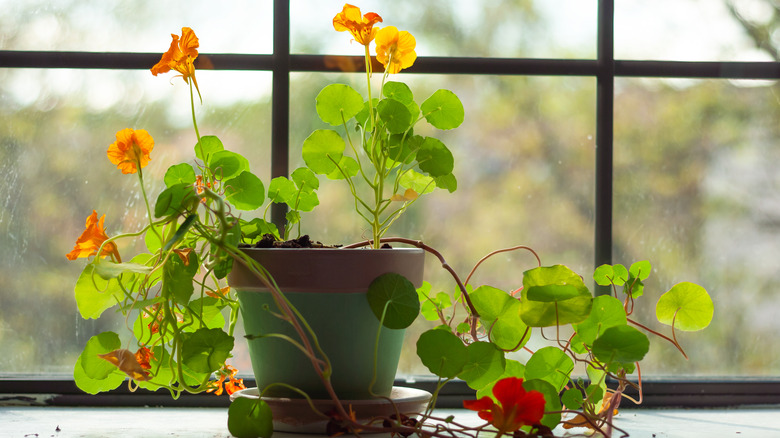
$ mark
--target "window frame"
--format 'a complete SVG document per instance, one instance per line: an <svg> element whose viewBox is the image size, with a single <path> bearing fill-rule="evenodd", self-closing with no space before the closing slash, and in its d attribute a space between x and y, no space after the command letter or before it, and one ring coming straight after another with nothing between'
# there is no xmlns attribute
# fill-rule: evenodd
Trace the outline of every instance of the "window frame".
<svg viewBox="0 0 780 438"><path fill-rule="evenodd" d="M484 58L454 57L419 57L408 72L422 74L448 74L593 77L597 81L596 108L595 216L595 239L594 266L612 262L613 204L613 161L614 81L619 77L776 80L780 78L780 62L728 62L615 60L614 55L614 0L597 0L597 59ZM273 0L273 54L201 54L201 58L207 58L215 70L271 71L272 75L271 177L287 175L289 166L290 74L300 72L336 72L338 68L326 66L326 55L290 54L290 0ZM97 395L88 395L79 390L71 378L30 376L0 376L0 403L94 406L118 405L129 406L161 405L178 406L225 406L229 403L226 397L186 394L175 401L166 393L131 392L125 387ZM708 407L765 404L780 404L780 378L741 378L727 377L698 379L656 379L643 382L644 406ZM157 62L160 53L108 53L65 51L0 51L0 64L3 68L92 69L143 70ZM438 407L461 407L461 399L473 396L473 391L460 381L446 386L439 398ZM432 389L436 381L424 379L415 382L397 381L400 385ZM285 220L283 205L273 204L272 221L280 225ZM254 384L254 379L248 377L245 381L249 387ZM364 57L355 56L355 61L362 62ZM609 293L603 289L598 294Z"/></svg>

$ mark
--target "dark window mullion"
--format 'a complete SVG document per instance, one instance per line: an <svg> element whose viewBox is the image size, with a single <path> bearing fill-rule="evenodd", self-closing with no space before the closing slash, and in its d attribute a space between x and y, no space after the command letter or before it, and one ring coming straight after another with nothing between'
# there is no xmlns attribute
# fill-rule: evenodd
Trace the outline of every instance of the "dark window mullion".
<svg viewBox="0 0 780 438"><path fill-rule="evenodd" d="M290 124L289 115L290 89L290 4L289 0L274 0L273 51L272 106L271 110L272 124L271 140L272 144L271 155L271 178L289 175L289 128ZM280 231L284 228L286 211L286 204L273 203L271 209L271 219Z"/></svg>
<svg viewBox="0 0 780 438"><path fill-rule="evenodd" d="M599 0L598 5L598 43L597 55L598 69L597 78L596 129L595 207L595 248L594 261L596 266L611 263L612 257L612 222L613 200L613 131L615 66L614 53L614 0ZM601 288L596 294L606 294L610 292L608 288Z"/></svg>

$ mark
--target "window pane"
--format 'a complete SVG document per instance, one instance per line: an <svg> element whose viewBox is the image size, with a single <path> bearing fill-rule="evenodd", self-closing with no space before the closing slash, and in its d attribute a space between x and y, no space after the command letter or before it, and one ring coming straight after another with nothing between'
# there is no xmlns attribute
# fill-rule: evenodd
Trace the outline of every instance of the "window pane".
<svg viewBox="0 0 780 438"><path fill-rule="evenodd" d="M181 27L191 27L200 39L202 53L272 53L272 1L237 0L218 4L204 0L139 1L121 0L108 2L99 0L28 0L24 1L0 0L3 13L0 17L0 50L57 50L121 52L125 51L164 52L170 44L169 34L181 34ZM236 30L229 33L226 29Z"/></svg>
<svg viewBox="0 0 780 438"><path fill-rule="evenodd" d="M564 263L582 274L592 269L594 223L594 122L595 82L592 78L546 78L399 74L394 79L408 83L419 104L438 88L450 89L460 97L466 109L465 122L459 128L444 132L425 132L425 121L416 126L415 132L439 137L454 154L458 189L453 193L437 190L415 203L388 235L419 239L439 250L453 267L464 277L476 262L490 251L521 244L533 247L546 264ZM303 214L304 232L325 243L351 243L369 238L370 232L354 213L354 205L344 181L331 181L323 179L319 193L321 202L314 215ZM329 127L318 119L314 107L315 96L323 86L334 82L350 84L358 90L365 90L365 76L357 74L294 74L292 82L291 162L293 167L303 164L300 156L301 144L312 130ZM537 266L534 257L525 251L498 256L483 265L472 280L472 284L486 284L513 291L522 285L522 271ZM414 340L420 331L432 325L419 318L409 335L399 374L429 374L416 357ZM455 285L432 255L427 256L426 276L437 291L453 292Z"/></svg>
<svg viewBox="0 0 780 438"><path fill-rule="evenodd" d="M148 130L155 140L151 163L144 169L145 186L153 203L163 186L162 178L169 165L191 160L196 139L192 129L187 86L179 79L155 78L147 71L2 70L0 74L3 97L0 102L0 169L5 181L0 187L0 331L0 373L72 373L74 361L91 335L109 329L124 331L124 322L119 314L113 322L82 320L75 305L73 289L85 260L69 261L65 258L84 228L85 219L93 210L106 215L105 224L109 235L138 230L146 215L136 175L124 175L106 159L106 149L115 139L115 132L128 127ZM199 71L198 76L204 103L196 108L201 135L218 135L227 147L246 156L254 172L267 181L270 171L268 164L270 137L270 73ZM137 252L137 248L119 247L123 255Z"/></svg>
<svg viewBox="0 0 780 438"><path fill-rule="evenodd" d="M407 30L415 36L418 56L517 57L595 58L596 50L596 0L503 0L487 3L462 0L442 0L426 1L423 8L419 1L409 0L386 1L367 0L357 4L363 13L376 12L385 20L377 26L394 26L401 30ZM341 33L335 31L331 19L342 10L343 2L324 2L313 0L291 0L291 45L293 53L322 53L344 55L363 55L362 48L347 32Z"/></svg>
<svg viewBox="0 0 780 438"><path fill-rule="evenodd" d="M651 2L639 0L621 0L615 2L615 59L639 59L689 61L770 61L775 59L778 40L778 26L780 22L773 12L777 7L771 0L726 0L722 1L700 0L656 0ZM750 27L755 27L762 36L751 37ZM765 45L773 49L758 49ZM728 8L733 4L733 9Z"/></svg>
<svg viewBox="0 0 780 438"><path fill-rule="evenodd" d="M677 333L691 359L688 363L668 344L660 342L653 346L644 371L659 375L699 374L708 375L777 375L777 364L770 359L780 355L780 341L777 336L780 301L775 283L780 255L780 200L777 195L780 181L776 170L780 161L777 94L777 85L768 86L762 83L714 81L668 82L660 80L621 80L617 83L615 137L615 260L624 263L645 259L652 261L655 279L645 285L644 310L637 318L650 323L654 322L654 305L660 294L679 281L696 281L709 291L715 303L715 317L710 327L699 333Z"/></svg>

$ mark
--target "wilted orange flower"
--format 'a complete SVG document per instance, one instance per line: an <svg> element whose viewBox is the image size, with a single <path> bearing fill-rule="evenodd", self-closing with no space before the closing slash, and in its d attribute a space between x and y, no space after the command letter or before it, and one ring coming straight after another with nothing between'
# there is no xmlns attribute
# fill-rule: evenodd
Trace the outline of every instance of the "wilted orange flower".
<svg viewBox="0 0 780 438"><path fill-rule="evenodd" d="M197 88L197 82L195 78L195 73L194 62L198 55L199 42L193 30L188 27L183 27L181 39L178 35L171 34L172 42L170 47L167 52L163 54L161 60L149 70L156 76L162 73L166 73L173 69L180 73L182 77L187 83L191 77L196 88Z"/></svg>
<svg viewBox="0 0 780 438"><path fill-rule="evenodd" d="M235 376L239 370L229 365L225 364L223 368L217 371L218 380L209 382L207 392L214 392L215 395L221 395L223 391L223 382L224 384L224 389L228 395L232 394L237 391L246 388L243 383L243 379L237 378ZM227 378L228 382L224 383Z"/></svg>
<svg viewBox="0 0 780 438"><path fill-rule="evenodd" d="M151 369L150 361L154 358L154 354L149 348L145 347L141 347L135 354L135 358L137 362L138 362L142 369L147 370Z"/></svg>
<svg viewBox="0 0 780 438"><path fill-rule="evenodd" d="M219 289L218 291L214 291L208 290L205 292L207 296L219 299L225 298L229 292L230 290L230 286Z"/></svg>
<svg viewBox="0 0 780 438"><path fill-rule="evenodd" d="M397 73L401 70L412 66L417 56L415 51L416 41L413 35L406 31L399 31L393 26L389 26L379 30L376 35L376 56L378 61L383 64L389 73Z"/></svg>
<svg viewBox="0 0 780 438"><path fill-rule="evenodd" d="M349 31L357 42L367 47L377 34L377 29L372 28L376 23L382 22L382 18L378 14L371 12L362 15L359 8L349 4L345 4L342 11L333 18L333 25L336 31Z"/></svg>
<svg viewBox="0 0 780 438"><path fill-rule="evenodd" d="M588 420L582 413L578 413L572 418L568 420L562 422L563 428L565 429L569 429L577 427L585 427L592 430L596 430L596 427L594 427L595 419ZM601 408L599 412L600 415L608 411L613 400L610 396L609 398L604 400ZM618 410L614 409L612 413L613 416L618 414Z"/></svg>
<svg viewBox="0 0 780 438"><path fill-rule="evenodd" d="M65 256L70 260L74 260L78 258L86 258L97 254L98 250L108 238L104 229L104 223L105 215L101 216L98 220L96 211L94 209L92 213L87 219L84 232L77 240L73 250ZM118 252L116 245L112 242L108 242L103 247L101 254L102 258L111 254L117 262L121 262L121 258Z"/></svg>
<svg viewBox="0 0 780 438"><path fill-rule="evenodd" d="M98 354L99 357L111 363L127 374L132 379L142 381L146 381L152 378L149 373L145 371L137 360L135 355L130 350L124 349L118 349L106 354Z"/></svg>
<svg viewBox="0 0 780 438"><path fill-rule="evenodd" d="M116 132L116 141L109 146L107 153L109 160L121 170L123 174L129 174L138 172L139 166L142 168L146 166L151 159L150 154L154 146L154 140L146 130L135 130L128 128Z"/></svg>

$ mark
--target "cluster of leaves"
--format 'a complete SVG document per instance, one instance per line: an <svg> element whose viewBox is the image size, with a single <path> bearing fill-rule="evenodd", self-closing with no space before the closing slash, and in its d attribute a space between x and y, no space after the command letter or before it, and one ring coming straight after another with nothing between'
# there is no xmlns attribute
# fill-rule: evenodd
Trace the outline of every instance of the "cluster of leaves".
<svg viewBox="0 0 780 438"><path fill-rule="evenodd" d="M650 262L635 262L628 270L622 265L604 265L595 270L593 277L597 284L611 287L612 294L594 297L579 275L562 265L539 267L524 272L522 288L512 293L485 285L474 288L467 284L458 290L454 299L444 292L433 294L429 284L418 290L424 317L441 322L439 326L422 334L417 343L417 353L424 365L444 382L456 378L462 379L481 396L489 396L495 383L507 377L524 378L524 388L541 392L546 400L546 413L540 423L552 429L560 423L564 411L578 412L580 421L572 424L599 430L610 422L627 386L636 386L641 392L641 384L630 381L627 376L636 370L649 348L648 333L662 337L683 351L676 339L675 330L696 331L708 326L713 316L713 303L703 287L690 283L677 284L659 298L656 307L658 321L671 327L672 337L658 333L631 319L635 300L643 294L643 281L651 274ZM534 329L553 344L533 351L525 347ZM533 354L524 364L505 356L522 348ZM576 363L586 363L588 379L573 379L571 375ZM454 320L453 303L463 303L467 315L463 320ZM615 380L615 388L607 387L607 375ZM563 326L570 326L566 339L562 339ZM546 328L556 334L545 333Z"/></svg>
<svg viewBox="0 0 780 438"><path fill-rule="evenodd" d="M355 88L342 84L327 85L316 98L316 110L321 120L333 126L344 127L343 135L332 129L318 129L305 139L302 148L303 160L315 174L325 175L330 179L346 181L355 200L355 208L358 214L371 225L374 241L378 242L392 224L419 196L440 188L453 192L457 187L457 181L453 174L454 156L442 141L434 138L414 134L414 127L423 119L436 128L443 130L454 129L462 123L464 118L463 106L455 94L448 90L439 89L420 105L416 104L412 91L405 83L389 81L383 84L380 99L365 100ZM365 183L369 191L363 192L361 181ZM393 208L394 203L401 205Z"/></svg>
<svg viewBox="0 0 780 438"><path fill-rule="evenodd" d="M129 262L119 263L96 257L84 269L75 285L75 297L81 316L96 319L113 306L132 324L132 338L122 343L117 333L105 332L91 338L77 362L74 373L77 386L89 393L111 390L123 382L126 369L103 360L97 355L106 354L134 342L140 351L149 351L148 362L140 363L146 371L141 379L135 379L139 386L152 390L167 387L175 397L183 391L198 392L212 388L208 382L213 373L224 368L234 346L233 331L237 320L238 304L224 280L232 267L235 248L242 239L241 230L248 230L245 240L267 233L280 235L273 225L262 219L243 221L232 216L231 210L258 210L266 201L265 188L260 179L250 172L247 160L239 154L225 149L217 137L203 136L194 148L199 165L182 163L169 167L164 178L166 188L158 195L148 224L138 232L112 237L111 243L143 236L147 252L137 254ZM268 199L274 202L286 202L299 209L309 208L316 177L304 168L291 179L275 179L269 186Z"/></svg>

